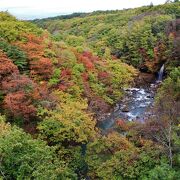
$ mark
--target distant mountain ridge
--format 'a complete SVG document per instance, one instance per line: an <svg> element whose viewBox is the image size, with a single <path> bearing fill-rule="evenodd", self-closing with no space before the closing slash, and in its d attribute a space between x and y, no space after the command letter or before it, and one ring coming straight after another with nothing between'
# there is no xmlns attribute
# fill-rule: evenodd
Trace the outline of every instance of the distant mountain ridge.
<svg viewBox="0 0 180 180"><path fill-rule="evenodd" d="M156 70L161 67L162 62L160 62L156 69L152 68L151 62L155 57L155 53L154 48L156 48L160 42L167 42L167 37L165 32L169 22L178 18L180 14L180 2L174 3L168 3L161 5L154 6L152 5L131 9L118 10L106 11L97 11L90 13L76 13L69 15L53 17L54 18L37 19L32 22L35 23L40 27L48 30L57 41L61 40L66 42L71 46L79 48L84 47L89 48L98 55L103 57L109 50L111 54L127 63L139 68L148 69L148 71ZM144 61L149 67L144 68Z"/></svg>

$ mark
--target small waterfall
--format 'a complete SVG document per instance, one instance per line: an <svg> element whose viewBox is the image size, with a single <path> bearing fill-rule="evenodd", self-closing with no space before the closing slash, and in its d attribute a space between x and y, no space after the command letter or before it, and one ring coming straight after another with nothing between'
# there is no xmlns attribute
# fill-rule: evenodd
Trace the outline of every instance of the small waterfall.
<svg viewBox="0 0 180 180"><path fill-rule="evenodd" d="M164 64L163 64L159 71L158 76L158 81L161 82L163 78L164 70Z"/></svg>

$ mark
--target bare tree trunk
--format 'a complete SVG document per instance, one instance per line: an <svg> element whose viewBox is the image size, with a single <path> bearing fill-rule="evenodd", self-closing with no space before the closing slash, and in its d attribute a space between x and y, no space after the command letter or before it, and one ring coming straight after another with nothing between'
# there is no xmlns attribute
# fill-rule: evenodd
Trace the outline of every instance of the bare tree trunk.
<svg viewBox="0 0 180 180"><path fill-rule="evenodd" d="M173 161L172 146L172 129L173 123L175 119L174 118L175 111L173 109L169 109L169 111L168 112L170 121L169 122L169 129L168 136L169 138L168 139L169 153L169 163L172 168ZM171 104L173 108L174 102L174 101L171 103Z"/></svg>
<svg viewBox="0 0 180 180"><path fill-rule="evenodd" d="M173 160L172 147L171 137L172 135L171 136L172 130L172 123L170 122L169 130L168 135L168 142L169 156L169 163L172 168L172 158Z"/></svg>

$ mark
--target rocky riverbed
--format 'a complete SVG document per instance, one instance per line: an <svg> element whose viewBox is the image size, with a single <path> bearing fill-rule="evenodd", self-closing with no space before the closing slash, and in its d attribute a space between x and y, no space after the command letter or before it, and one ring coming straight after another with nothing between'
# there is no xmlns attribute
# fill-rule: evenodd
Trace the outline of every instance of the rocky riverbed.
<svg viewBox="0 0 180 180"><path fill-rule="evenodd" d="M151 84L147 87L130 88L124 89L125 95L123 99L119 102L116 105L111 113L107 114L104 117L104 118L99 121L98 122L98 127L99 127L104 130L113 128L115 126L116 122L116 120L121 119L131 121L142 121L142 122L151 115L150 109L153 107L154 98L158 83L153 83L155 84Z"/></svg>
<svg viewBox="0 0 180 180"><path fill-rule="evenodd" d="M130 88L124 89L125 97L118 103L116 105L111 113L107 114L97 123L98 127L102 129L103 130L105 130L113 128L116 124L116 120L120 119L130 121L138 121L143 122L148 118L153 115L151 110L149 110L153 107L154 99L155 94L158 87L161 83L163 79L164 68L164 64L163 64L159 71L157 80L150 84L151 83L146 83L145 82L146 86L141 86L133 88ZM145 76L141 74L140 73L139 79L143 79L141 77Z"/></svg>

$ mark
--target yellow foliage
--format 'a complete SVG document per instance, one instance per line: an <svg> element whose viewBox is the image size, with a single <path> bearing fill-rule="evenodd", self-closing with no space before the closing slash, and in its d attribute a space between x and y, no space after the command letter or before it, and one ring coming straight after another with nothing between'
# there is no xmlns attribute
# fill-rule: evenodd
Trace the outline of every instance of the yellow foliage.
<svg viewBox="0 0 180 180"><path fill-rule="evenodd" d="M86 101L84 100L80 100L78 101L74 99L72 99L72 96L68 94L61 91L57 92L56 93L57 98L58 96L59 101L55 110L48 111L48 115L46 119L51 119L54 121L58 121L62 124L60 130L59 128L59 132L61 135L61 140L62 138L63 137L69 139L70 141L74 141L78 143L82 142L86 142L95 137L96 133L95 128L96 122L87 111L86 112L88 106Z"/></svg>
<svg viewBox="0 0 180 180"><path fill-rule="evenodd" d="M0 115L0 136L2 136L6 134L10 129L10 124L9 123L5 123L5 117Z"/></svg>

